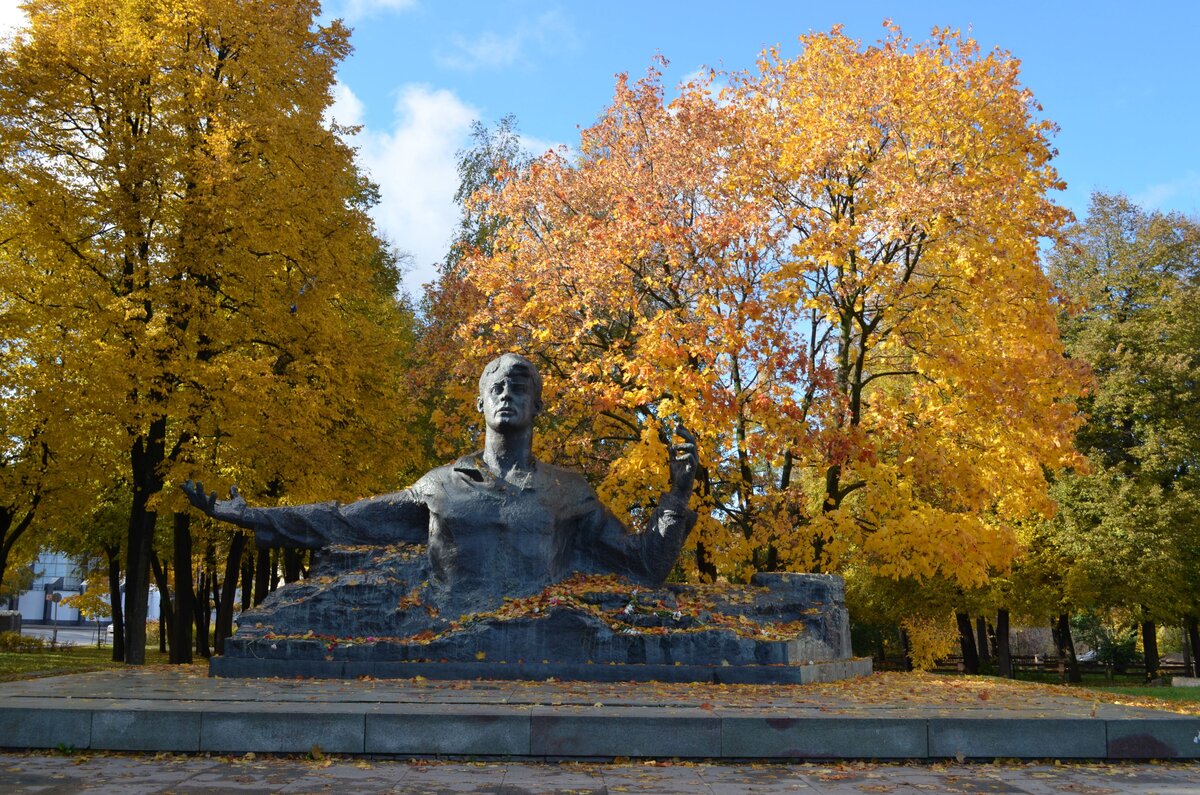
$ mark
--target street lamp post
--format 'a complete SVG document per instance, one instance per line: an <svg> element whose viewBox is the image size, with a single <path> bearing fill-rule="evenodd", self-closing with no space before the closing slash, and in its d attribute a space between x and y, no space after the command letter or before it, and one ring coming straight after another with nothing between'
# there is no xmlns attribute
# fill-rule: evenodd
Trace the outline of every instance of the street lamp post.
<svg viewBox="0 0 1200 795"><path fill-rule="evenodd" d="M53 603L53 628L51 648L55 649L57 645L58 619L58 607L62 597L61 592L55 592L49 597Z"/></svg>

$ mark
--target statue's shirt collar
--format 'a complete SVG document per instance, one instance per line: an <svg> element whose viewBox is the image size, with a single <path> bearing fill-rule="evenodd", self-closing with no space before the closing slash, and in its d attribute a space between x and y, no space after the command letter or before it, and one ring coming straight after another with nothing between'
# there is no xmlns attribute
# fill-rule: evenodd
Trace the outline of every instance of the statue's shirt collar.
<svg viewBox="0 0 1200 795"><path fill-rule="evenodd" d="M463 476L474 484L483 487L496 490L516 489L522 491L533 491L537 489L539 469L536 460L531 459L532 468L522 473L511 473L508 478L497 477L484 462L481 451L460 458L453 466L453 471Z"/></svg>

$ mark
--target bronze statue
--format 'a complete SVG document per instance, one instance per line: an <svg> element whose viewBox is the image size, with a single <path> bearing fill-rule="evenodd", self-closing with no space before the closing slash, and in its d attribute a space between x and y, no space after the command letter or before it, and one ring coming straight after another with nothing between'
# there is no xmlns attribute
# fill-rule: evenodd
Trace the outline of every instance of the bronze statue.
<svg viewBox="0 0 1200 795"><path fill-rule="evenodd" d="M842 661L849 655L849 635L841 579L829 575L757 574L745 586L664 584L698 516L687 506L698 464L694 437L679 426L674 432L684 440L670 447L670 483L643 532L630 533L602 504L582 476L532 458L533 422L541 409L541 380L532 361L507 353L488 364L480 378L478 406L486 425L484 449L429 472L406 490L342 505L335 502L276 508L252 508L232 489L228 501L206 494L198 482L183 485L191 503L210 516L254 531L259 547L281 546L314 548L309 577L282 587L239 617L238 630L209 668L217 676L391 676L695 680L762 682L811 680L811 660ZM840 662L824 676L848 675L864 666Z"/></svg>
<svg viewBox="0 0 1200 795"><path fill-rule="evenodd" d="M475 607L508 596L524 596L576 573L612 573L649 588L661 585L673 567L697 515L687 507L698 461L693 437L681 425L676 431L685 441L670 446L671 488L659 501L645 533L630 533L601 503L582 475L533 459L532 444L535 418L542 409L540 376L532 361L510 352L487 364L480 379L477 406L487 424L483 450L433 470L403 491L342 505L333 502L293 507L253 508L233 488L228 501L205 495L201 484L189 482L183 486L192 504L210 516L254 531L258 546L316 548L339 545L427 544L435 591L443 602L455 594Z"/></svg>

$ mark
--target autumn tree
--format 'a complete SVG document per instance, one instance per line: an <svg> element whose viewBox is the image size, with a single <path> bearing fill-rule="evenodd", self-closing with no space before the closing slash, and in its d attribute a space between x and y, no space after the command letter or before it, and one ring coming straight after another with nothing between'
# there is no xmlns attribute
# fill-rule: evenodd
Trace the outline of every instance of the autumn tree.
<svg viewBox="0 0 1200 795"><path fill-rule="evenodd" d="M48 528L71 521L85 512L105 467L111 464L111 449L104 444L110 437L88 411L71 407L69 395L79 396L78 384L72 382L59 352L69 343L69 335L57 328L40 326L32 320L29 306L0 289L0 581L4 580L13 565L19 567L34 561ZM74 442L83 435L92 443L84 449ZM4 252L0 250L0 269L13 264L3 261Z"/></svg>
<svg viewBox="0 0 1200 795"><path fill-rule="evenodd" d="M463 258L463 280L485 298L459 335L462 376L498 350L518 349L543 363L548 406L540 454L585 469L609 504L635 526L665 482L665 437L678 418L702 438L702 469L694 499L702 514L688 567L692 575L741 577L760 569L860 570L866 575L975 588L1008 565L1017 548L1013 525L1021 517L1051 511L1043 471L1070 462L1078 372L1062 355L1049 282L1038 267L1038 240L1057 235L1066 215L1048 196L1061 185L1051 165L1050 126L1019 81L1017 60L943 30L915 45L896 32L867 48L836 31L801 38L802 52L791 60L768 51L754 73L728 76L729 87L719 93L707 79L685 86L668 105L656 72L635 83L619 78L613 103L581 137L577 159L550 152L526 169L476 193L473 201L500 218L490 250Z"/></svg>
<svg viewBox="0 0 1200 795"><path fill-rule="evenodd" d="M437 277L424 291L417 364L412 372L424 414L422 421L429 462L433 464L460 452L473 443L479 427L461 412L462 402L471 389L464 391L461 370L453 365L460 347L448 343L487 298L469 282L463 265L465 258L490 255L498 230L509 220L490 209L482 198L483 191L498 189L510 175L527 169L532 158L522 147L515 117L508 114L492 130L477 120L472 125L469 146L456 153L459 184L454 198L460 209L459 224L444 260L438 264Z"/></svg>
<svg viewBox="0 0 1200 795"><path fill-rule="evenodd" d="M3 159L3 205L4 292L31 310L31 327L71 330L56 355L83 388L79 400L121 434L126 481L132 497L125 544L126 660L143 661L147 594L158 514L175 510L175 532L187 541L189 516L173 484L197 474L213 487L240 480L249 494L279 500L352 495L402 471L408 451L401 428L407 413L396 374L409 316L393 299L394 279L379 257L380 245L364 211L372 192L354 167L351 148L321 120L330 102L335 65L349 52L348 32L338 21L316 26L317 2L144 0L96 3L79 0L35 0L25 5L31 23L0 56L0 155Z"/></svg>

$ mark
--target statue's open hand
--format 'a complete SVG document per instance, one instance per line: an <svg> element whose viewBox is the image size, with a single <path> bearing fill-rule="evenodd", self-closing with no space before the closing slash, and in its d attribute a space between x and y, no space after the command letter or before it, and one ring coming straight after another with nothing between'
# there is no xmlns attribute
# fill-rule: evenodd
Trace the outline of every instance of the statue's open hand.
<svg viewBox="0 0 1200 795"><path fill-rule="evenodd" d="M686 501L690 497L698 465L698 456L695 436L681 424L677 424L673 435L682 438L684 442L671 444L669 449L670 463L671 492Z"/></svg>
<svg viewBox="0 0 1200 795"><path fill-rule="evenodd" d="M187 496L191 504L212 518L241 525L244 521L248 505L240 495L235 485L230 488L230 500L219 500L215 491L206 495L202 483L189 480L180 486Z"/></svg>

